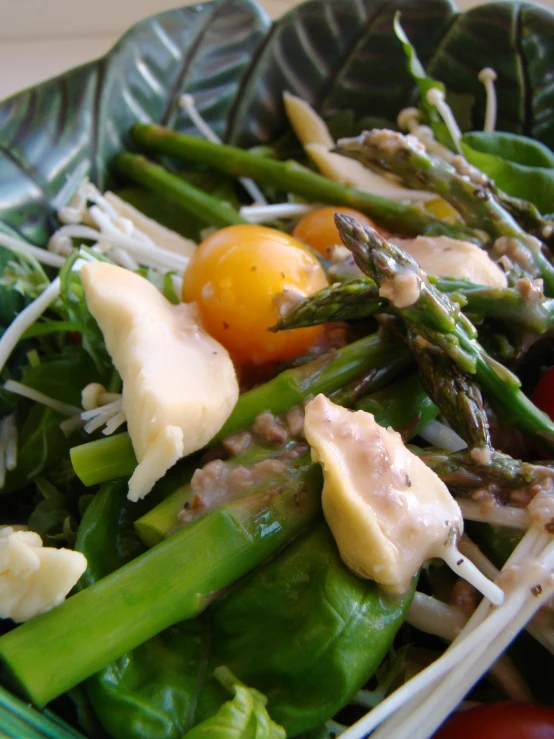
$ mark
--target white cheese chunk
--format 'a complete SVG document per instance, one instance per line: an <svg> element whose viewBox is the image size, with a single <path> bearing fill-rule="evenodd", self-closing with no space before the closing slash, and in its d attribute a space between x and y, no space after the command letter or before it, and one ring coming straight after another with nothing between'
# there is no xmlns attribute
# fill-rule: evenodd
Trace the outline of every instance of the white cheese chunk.
<svg viewBox="0 0 554 739"><path fill-rule="evenodd" d="M134 450L139 463L129 483L129 499L136 500L145 496L156 481L179 459L203 447L220 429L230 414L238 398L238 383L232 362L226 350L203 330L194 304L171 305L152 284L138 275L116 266L104 263L90 263L84 266L81 273L88 307L102 330L108 351L123 381L123 408Z"/></svg>
<svg viewBox="0 0 554 739"><path fill-rule="evenodd" d="M288 120L307 153L323 175L330 179L355 188L396 200L427 200L436 199L436 195L422 191L410 190L368 169L359 162L331 151L335 143L325 122L307 102L298 97L285 92L283 97Z"/></svg>
<svg viewBox="0 0 554 739"><path fill-rule="evenodd" d="M80 552L43 546L40 536L34 532L23 530L15 530L11 527L1 527L0 532L0 618L10 618L18 622L23 622L60 604L77 582L87 567L87 560Z"/></svg>
<svg viewBox="0 0 554 739"><path fill-rule="evenodd" d="M404 445L399 434L378 425L372 414L361 411L354 412L335 405L323 395L318 395L306 408L304 431L315 461L320 461L324 471L323 511L345 564L358 575L373 579L392 592L401 593L407 590L415 573L429 557L443 556L445 548L463 532L463 519L459 507L437 475Z"/></svg>
<svg viewBox="0 0 554 739"><path fill-rule="evenodd" d="M409 253L426 273L436 276L455 277L466 279L477 284L495 287L507 287L507 277L498 265L488 256L487 252L470 242L455 239L445 236L431 237L419 236L414 239L389 238L391 242Z"/></svg>

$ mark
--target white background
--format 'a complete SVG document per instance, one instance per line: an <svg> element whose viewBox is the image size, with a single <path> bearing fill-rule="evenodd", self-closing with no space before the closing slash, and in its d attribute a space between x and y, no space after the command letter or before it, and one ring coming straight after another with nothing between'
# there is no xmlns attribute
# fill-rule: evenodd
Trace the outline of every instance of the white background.
<svg viewBox="0 0 554 739"><path fill-rule="evenodd" d="M104 54L123 32L136 21L146 16L186 3L178 0L94 0L0 0L0 99L79 64ZM299 0L260 0L272 17L277 17ZM458 0L458 6L462 9L479 4L483 0ZM542 4L554 7L554 0L542 0Z"/></svg>

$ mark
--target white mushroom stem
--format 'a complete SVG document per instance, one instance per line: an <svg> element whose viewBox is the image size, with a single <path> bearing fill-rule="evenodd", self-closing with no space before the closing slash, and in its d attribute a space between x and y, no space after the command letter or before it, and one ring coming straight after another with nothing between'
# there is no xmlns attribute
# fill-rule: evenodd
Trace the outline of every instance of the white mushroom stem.
<svg viewBox="0 0 554 739"><path fill-rule="evenodd" d="M529 517L526 509L513 506L507 506L499 505L493 502L492 505L478 503L478 502L462 498L456 498L457 502L462 512L464 519L479 522L485 522L495 526L502 526L526 530L529 524Z"/></svg>
<svg viewBox="0 0 554 739"><path fill-rule="evenodd" d="M195 101L193 96L189 94L183 94L180 98L180 105L187 113L193 124L204 137L213 143L220 144L222 142L220 138L206 122L200 114L196 106ZM261 204L268 204L261 191L254 181L245 177L240 177L239 180L254 202Z"/></svg>
<svg viewBox="0 0 554 739"><path fill-rule="evenodd" d="M16 381L8 380L4 384L3 388L7 391L27 398L35 402L51 408L67 416L72 416L79 413L79 408L63 402L54 399L34 389Z"/></svg>
<svg viewBox="0 0 554 739"><path fill-rule="evenodd" d="M450 605L430 596L416 592L406 618L407 622L412 626L426 633L434 635L451 642L457 637L468 619L468 615L458 607ZM526 683L510 659L504 654L490 669L490 673L511 700L524 701L533 701L533 696Z"/></svg>
<svg viewBox="0 0 554 739"><path fill-rule="evenodd" d="M421 112L415 107L409 107L401 110L397 117L397 123L400 128L409 132L410 133L420 125L421 121Z"/></svg>
<svg viewBox="0 0 554 739"><path fill-rule="evenodd" d="M251 223L261 223L280 218L295 218L300 217L314 210L315 206L311 205L296 203L280 203L268 205L256 205L244 206L240 208L240 215Z"/></svg>
<svg viewBox="0 0 554 739"><path fill-rule="evenodd" d="M495 580L499 573L499 571L481 551L477 545L464 533L457 546L463 554L471 559L474 564L481 570L485 576L491 580ZM554 656L554 634L552 630L549 626L544 624L544 620L542 610L527 624L526 629L531 636Z"/></svg>
<svg viewBox="0 0 554 739"><path fill-rule="evenodd" d="M60 282L59 278L55 278L53 282L31 303L18 315L6 330L0 339L0 371L2 370L13 350L23 335L36 321L44 312L60 295Z"/></svg>
<svg viewBox="0 0 554 739"><path fill-rule="evenodd" d="M484 674L525 624L554 592L554 544L544 532L543 525L534 525L526 534L504 567L504 572L516 565L521 567L521 580L509 591L503 604L493 610L484 599L450 648L437 660L390 696L345 733L345 739L361 739L391 716L397 714L376 732L371 739L382 739L393 736L397 739L428 739L479 677ZM525 563L531 561L533 571L525 571Z"/></svg>
<svg viewBox="0 0 554 739"><path fill-rule="evenodd" d="M497 79L497 75L494 69L488 67L481 70L478 76L479 81L484 85L487 97L484 127L484 132L493 132L496 126L497 104L496 92L494 83Z"/></svg>
<svg viewBox="0 0 554 739"><path fill-rule="evenodd" d="M454 452L460 451L468 447L466 442L454 431L448 426L436 420L432 420L422 429L418 432L421 437L430 444L439 448Z"/></svg>
<svg viewBox="0 0 554 739"><path fill-rule="evenodd" d="M554 581L550 573L540 584L542 591L540 597L531 594L525 578L508 596L505 604L484 619L478 627L468 636L460 641L459 646L465 650L463 658L440 683L426 700L420 701L419 705L401 725L395 729L393 734L388 733L386 725L374 735L375 739L393 736L397 739L428 739L463 697L501 654L542 604L545 598L554 593ZM554 541L546 547L540 559L548 571L554 566ZM481 638L470 645L470 640L481 630Z"/></svg>
<svg viewBox="0 0 554 739"><path fill-rule="evenodd" d="M72 201L79 199L80 190L85 179L89 168L89 163L84 159L76 168L72 174L68 175L65 183L57 193L52 202L52 206L58 213L58 219L60 216L60 211L67 207L70 208L70 212L74 216L75 209L72 207L76 204Z"/></svg>
<svg viewBox="0 0 554 739"><path fill-rule="evenodd" d="M450 642L455 639L467 621L468 617L459 607L452 606L424 593L416 592L407 614L406 619L409 624L423 632L438 636Z"/></svg>
<svg viewBox="0 0 554 739"><path fill-rule="evenodd" d="M17 461L17 429L14 414L10 414L0 420L0 490L4 487L6 471L15 469Z"/></svg>
<svg viewBox="0 0 554 739"><path fill-rule="evenodd" d="M504 600L504 591L497 585L484 576L475 565L467 558L462 555L456 547L451 545L444 548L440 555L441 559L451 568L453 572L470 583L492 603L499 606Z"/></svg>
<svg viewBox="0 0 554 739"><path fill-rule="evenodd" d="M120 396L118 399L107 404L81 413L81 419L87 422L84 428L85 432L92 433L113 419L113 417L122 412L122 400Z"/></svg>
<svg viewBox="0 0 554 739"><path fill-rule="evenodd" d="M79 225L67 225L58 230L54 236L58 238L64 236L98 242L106 241L113 247L119 247L128 252L141 264L165 271L174 270L183 273L188 265L188 258L148 244L126 235L112 225L107 217L100 211L96 211L97 218L105 224L106 231L100 232L90 227Z"/></svg>
<svg viewBox="0 0 554 739"><path fill-rule="evenodd" d="M64 262L64 258L44 249L32 245L22 239L16 238L0 232L0 246L7 248L15 254L24 257L32 257L41 263L60 269Z"/></svg>
<svg viewBox="0 0 554 739"><path fill-rule="evenodd" d="M437 88L432 88L427 91L426 98L428 103L436 107L439 114L443 120L459 153L463 155L460 142L461 138L461 133L453 114L449 106L445 100L445 95L443 91Z"/></svg>

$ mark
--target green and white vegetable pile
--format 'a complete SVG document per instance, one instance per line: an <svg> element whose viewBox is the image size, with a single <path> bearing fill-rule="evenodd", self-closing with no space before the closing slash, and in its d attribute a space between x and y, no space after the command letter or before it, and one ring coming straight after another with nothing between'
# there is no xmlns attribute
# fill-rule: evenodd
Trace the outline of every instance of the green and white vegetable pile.
<svg viewBox="0 0 554 739"><path fill-rule="evenodd" d="M398 124L408 133L376 129L334 142L324 122L297 96L284 96L288 113L311 165L222 144L187 97L182 102L201 136L184 135L152 124L137 124L130 133L138 149L237 178L237 189L226 201L139 153L116 156L113 170L147 190L154 202L170 202L196 223L189 239L150 219L113 193L102 193L78 172L68 185L47 250L0 233L0 244L12 253L0 277L13 318L0 338L0 484L5 528L0 529L0 616L11 620L0 638L0 664L5 685L41 711L48 703L89 737L128 739L219 737L363 737L428 738L474 686L473 698L545 699L518 655L518 641L527 637L539 643L535 673L551 668L554 632L549 600L554 593L554 469L533 456L554 451L554 422L529 399L528 359L547 365L554 312L554 263L549 245L554 229L554 154L545 146L525 137L495 132L494 70L479 75L488 95L485 132L460 133L441 84L427 77L397 19L394 25L420 93L420 108L401 111ZM346 344L275 369L270 377L241 393L228 351L205 331L194 307L180 302L182 278L197 247L198 229L264 222L284 230L323 203L355 208L375 220L380 232L340 213L335 218L343 243L323 265L332 284L285 310L273 332L344 321ZM22 736L78 736L70 726L1 694L0 719ZM260 418L271 422L284 436L263 437ZM434 658L421 663L422 644ZM489 672L495 688L478 681Z"/></svg>

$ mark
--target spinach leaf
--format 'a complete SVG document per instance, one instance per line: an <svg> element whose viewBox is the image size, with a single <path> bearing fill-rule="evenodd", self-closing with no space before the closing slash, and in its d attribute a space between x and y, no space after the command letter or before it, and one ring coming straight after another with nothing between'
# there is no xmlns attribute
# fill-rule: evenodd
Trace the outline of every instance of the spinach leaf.
<svg viewBox="0 0 554 739"><path fill-rule="evenodd" d="M543 144L515 134L488 132L471 132L463 135L461 143L464 154L469 162L483 171L493 180L499 188L514 197L529 201L535 205L541 213L551 213L554 209L554 154Z"/></svg>
<svg viewBox="0 0 554 739"><path fill-rule="evenodd" d="M344 567L328 529L323 522L235 587L200 618L180 624L148 641L89 679L85 685L93 708L106 731L123 739L178 739L188 729L215 715L228 698L213 674L224 663L240 680L268 696L269 714L293 736L316 727L333 715L369 679L388 649L412 596L390 601L371 582L359 580ZM84 587L138 555L144 548L133 531L132 522L154 504L153 499L129 504L123 480L103 487L88 508L79 529L77 548L87 556L88 568L81 582Z"/></svg>
<svg viewBox="0 0 554 739"><path fill-rule="evenodd" d="M81 391L88 383L101 381L101 377L97 371L91 358L83 350L80 346L68 344L61 349L56 349L55 353L49 354L36 365L28 365L23 371L20 382L54 399L80 407L81 403Z"/></svg>
<svg viewBox="0 0 554 739"><path fill-rule="evenodd" d="M412 592L401 598L388 598L374 582L357 578L343 564L331 534L323 521L265 567L253 574L212 608L213 648L220 664L225 664L247 684L254 686L268 697L271 715L292 736L312 729L331 717L348 702L372 675L384 657L403 619L412 597Z"/></svg>
<svg viewBox="0 0 554 739"><path fill-rule="evenodd" d="M59 413L47 407L35 404L31 408L19 430L17 464L16 469L7 472L4 486L0 493L5 494L12 492L26 485L50 466L61 459L68 456L68 442L60 429L59 425L62 418Z"/></svg>
<svg viewBox="0 0 554 739"><path fill-rule="evenodd" d="M180 739L192 724L195 714L198 693L204 682L209 651L208 630L199 618L170 628L114 662L86 681L85 686L89 700L100 722L110 735L123 739ZM132 523L160 500L156 489L144 500L134 503L127 500L127 483L122 479L102 487L87 509L79 528L76 548L87 556L88 568L80 582L81 588L90 585L133 559L146 549L134 531ZM214 698L213 704L216 711L223 701Z"/></svg>

